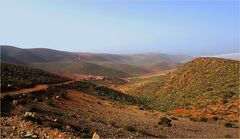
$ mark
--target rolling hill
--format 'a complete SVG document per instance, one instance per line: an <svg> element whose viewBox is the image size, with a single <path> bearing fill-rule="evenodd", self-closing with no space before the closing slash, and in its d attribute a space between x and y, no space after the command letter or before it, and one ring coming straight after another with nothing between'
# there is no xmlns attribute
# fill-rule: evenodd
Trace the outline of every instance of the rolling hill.
<svg viewBox="0 0 240 139"><path fill-rule="evenodd" d="M59 70L65 72L71 72L84 74L88 74L110 76L115 75L115 77L136 76L144 74L161 70L167 70L175 68L182 62L190 59L190 57L183 55L174 55L159 53L130 54L115 54L93 53L86 53L72 52L60 51L49 49L44 48L24 49L11 46L1 45L1 60L11 63L39 67L37 68L49 69L50 66L54 70ZM73 68L65 68L65 66L59 66L65 63L72 65L79 65ZM82 67L86 66L86 68ZM79 69L76 68L79 67Z"/></svg>
<svg viewBox="0 0 240 139"><path fill-rule="evenodd" d="M77 60L77 56L69 52L53 50L51 49L42 48L26 49L19 48L11 46L2 45L0 46L1 52L1 60L4 61L11 63L18 64L23 64L27 65L33 63L53 62L60 61L73 60Z"/></svg>
<svg viewBox="0 0 240 139"><path fill-rule="evenodd" d="M134 79L127 84L119 87L119 89L128 94L138 96L150 100L155 103L149 105L151 107L156 108L162 111L170 111L177 108L181 108L188 109L194 107L200 108L201 107L206 107L211 104L215 104L220 103L223 107L226 103L234 101L238 101L238 97L240 93L239 86L240 83L239 78L239 63L238 61L222 59L218 58L197 58L189 62L188 62L175 71L171 72L164 76L153 77L141 79ZM238 108L235 106L236 110Z"/></svg>
<svg viewBox="0 0 240 139"><path fill-rule="evenodd" d="M42 84L50 84L63 82L69 80L69 79L50 73L47 72L39 69L30 68L25 66L18 65L1 62L1 90L2 92L10 90L17 90L22 88L31 87L35 85Z"/></svg>
<svg viewBox="0 0 240 139"><path fill-rule="evenodd" d="M179 106L186 107L189 105L195 106L202 105L206 105L211 103L220 101L226 97L232 98L238 98L240 92L239 87L240 82L239 81L239 62L237 61L220 59L216 58L198 58L194 60L185 64L178 70L174 72L167 75L169 79L168 79L163 88L157 91L160 97L164 97L164 101L162 101L168 108ZM170 104L170 101L174 99L178 100L176 106L174 104ZM203 99L204 103L199 102L199 99ZM170 107L168 105L168 104L172 106Z"/></svg>
<svg viewBox="0 0 240 139"><path fill-rule="evenodd" d="M125 64L129 65L133 65L139 67L146 68L147 65L149 68L150 69L155 69L155 71L159 70L158 67L159 66L154 66L160 63L168 63L176 66L173 67L177 67L179 64L180 63L187 61L191 59L191 57L184 55L175 55L160 53L154 53L126 54L113 54L95 53L77 53L79 58L83 59L84 60L95 62L113 62ZM164 64L163 66L160 68L164 68ZM168 65L166 68L169 69Z"/></svg>
<svg viewBox="0 0 240 139"><path fill-rule="evenodd" d="M31 64L31 66L47 70L52 71L56 71L74 73L88 75L98 75L102 76L119 77L124 77L131 76L125 72L119 71L118 70L109 68L91 63L84 61L78 60L80 61L69 61L53 62L37 63Z"/></svg>

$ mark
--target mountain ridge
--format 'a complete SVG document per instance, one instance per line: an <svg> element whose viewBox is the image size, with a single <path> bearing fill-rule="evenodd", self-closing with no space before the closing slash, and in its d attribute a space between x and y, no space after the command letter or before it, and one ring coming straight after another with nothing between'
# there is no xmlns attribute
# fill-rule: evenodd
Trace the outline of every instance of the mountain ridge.
<svg viewBox="0 0 240 139"><path fill-rule="evenodd" d="M54 70L59 70L59 63L66 62L66 64L70 62L71 63L81 63L93 68L89 69L89 74L95 74L94 68L99 69L98 75L112 76L111 72L105 73L103 69L111 70L114 72L120 72L124 73L118 77L131 76L136 76L141 75L147 73L175 68L180 65L182 61L189 60L190 57L183 55L175 55L159 53L154 53L132 54L117 54L95 53L74 52L60 51L51 49L43 48L38 48L24 49L11 46L0 45L1 51L1 60L4 61L15 64L20 64L37 67L38 65L42 65L39 67L47 70L50 65ZM74 73L85 73L80 70L86 70L81 68L74 70ZM70 68L65 70L67 72L73 72ZM56 66L49 64L57 64ZM118 76L118 74L115 75Z"/></svg>

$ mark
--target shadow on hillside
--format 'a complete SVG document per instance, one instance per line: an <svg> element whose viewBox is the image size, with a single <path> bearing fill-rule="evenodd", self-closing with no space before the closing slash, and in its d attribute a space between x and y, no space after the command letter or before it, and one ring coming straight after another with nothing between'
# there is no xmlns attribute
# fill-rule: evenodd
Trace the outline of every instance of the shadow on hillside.
<svg viewBox="0 0 240 139"><path fill-rule="evenodd" d="M10 96L6 96L3 98L1 98L1 117L4 116L9 116L9 112L10 113L13 108L14 110L14 108L12 104L12 103L14 99L14 98Z"/></svg>
<svg viewBox="0 0 240 139"><path fill-rule="evenodd" d="M65 84L60 86L61 88L70 89L75 89L77 90L91 95L102 96L107 98L110 99L122 102L123 103L129 104L133 104L141 106L146 106L147 104L147 102L139 98L127 95L113 89L103 86L99 86L93 83L82 81L76 81L76 82L68 84Z"/></svg>

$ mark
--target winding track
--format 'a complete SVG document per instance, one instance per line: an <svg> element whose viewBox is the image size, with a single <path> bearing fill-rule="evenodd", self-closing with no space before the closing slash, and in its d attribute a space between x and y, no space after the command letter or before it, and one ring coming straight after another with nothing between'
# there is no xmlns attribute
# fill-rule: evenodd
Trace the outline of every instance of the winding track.
<svg viewBox="0 0 240 139"><path fill-rule="evenodd" d="M62 82L64 83L50 84L40 84L35 86L31 88L26 88L15 91L3 92L1 93L1 97L8 96L12 96L22 94L29 93L37 91L46 90L49 86L50 85L59 85L71 83L75 81L76 80L70 80L72 81Z"/></svg>

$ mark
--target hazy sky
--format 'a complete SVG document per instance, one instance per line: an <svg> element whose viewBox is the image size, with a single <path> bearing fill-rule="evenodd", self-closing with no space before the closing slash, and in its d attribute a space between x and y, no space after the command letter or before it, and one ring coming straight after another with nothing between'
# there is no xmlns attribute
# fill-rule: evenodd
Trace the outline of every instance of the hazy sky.
<svg viewBox="0 0 240 139"><path fill-rule="evenodd" d="M205 55L226 53L230 53L239 51L239 4L239 0L220 0L185 1L141 0L87 0L83 1L79 0L0 0L0 44L12 45L23 48L43 47L61 50L76 51L104 52L111 53L129 53L152 52L179 53L184 53L190 55Z"/></svg>

